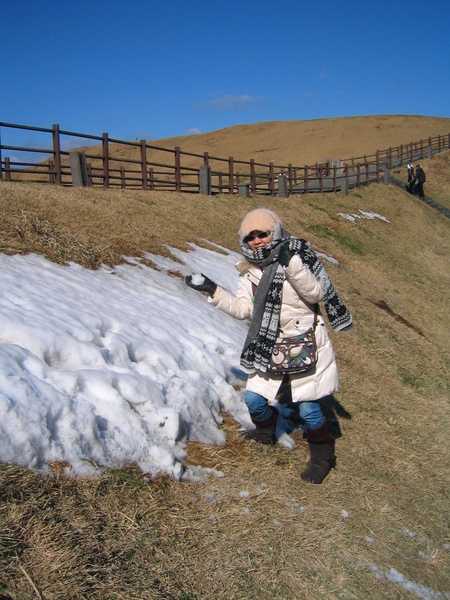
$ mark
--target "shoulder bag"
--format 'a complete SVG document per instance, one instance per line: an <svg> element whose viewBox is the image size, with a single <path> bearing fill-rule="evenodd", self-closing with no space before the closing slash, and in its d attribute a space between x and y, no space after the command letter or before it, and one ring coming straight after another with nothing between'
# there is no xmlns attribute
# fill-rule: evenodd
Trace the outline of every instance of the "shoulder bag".
<svg viewBox="0 0 450 600"><path fill-rule="evenodd" d="M318 308L316 304L314 314L314 320L313 325L304 333L291 337L278 338L275 343L273 351L267 369L268 372L275 373L290 373L292 374L305 372L311 370L315 367L317 359L317 347L315 335L315 331L317 323L317 314Z"/></svg>

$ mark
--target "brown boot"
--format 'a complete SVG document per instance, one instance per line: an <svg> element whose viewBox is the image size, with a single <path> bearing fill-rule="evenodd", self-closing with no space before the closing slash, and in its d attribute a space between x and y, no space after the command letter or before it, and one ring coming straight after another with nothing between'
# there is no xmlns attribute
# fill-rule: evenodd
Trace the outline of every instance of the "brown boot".
<svg viewBox="0 0 450 600"><path fill-rule="evenodd" d="M326 423L315 429L307 429L306 434L310 452L310 459L305 471L300 475L304 481L315 484L320 484L335 465L336 460L335 455L335 441L329 432Z"/></svg>
<svg viewBox="0 0 450 600"><path fill-rule="evenodd" d="M278 412L271 406L272 415L266 420L259 420L252 418L252 421L255 425L255 429L245 430L239 433L247 440L253 440L259 443L273 445L277 442L275 434L277 421L278 417Z"/></svg>

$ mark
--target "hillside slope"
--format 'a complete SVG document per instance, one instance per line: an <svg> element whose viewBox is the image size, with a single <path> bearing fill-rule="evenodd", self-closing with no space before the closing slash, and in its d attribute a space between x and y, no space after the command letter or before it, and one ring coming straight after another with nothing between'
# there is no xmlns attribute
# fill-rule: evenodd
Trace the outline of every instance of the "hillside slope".
<svg viewBox="0 0 450 600"><path fill-rule="evenodd" d="M202 134L168 138L156 140L147 140L147 144L172 150L178 145L182 152L193 153L201 157L182 156L182 167L199 168L203 163L202 156L207 151L210 157L227 160L231 155L235 160L246 161L253 159L258 163L268 165L272 160L276 166L285 166L289 164L299 167L310 165L332 158L348 159L374 155L377 150L383 150L438 136L448 136L450 132L450 119L437 117L383 115L313 120L307 121L277 121L235 126ZM110 144L110 154L117 160L140 160L140 149L132 146ZM154 163L173 164L173 156L169 153L147 150L147 160ZM101 146L80 148L93 156L102 156ZM227 172L228 167L226 163L212 160L213 169Z"/></svg>
<svg viewBox="0 0 450 600"><path fill-rule="evenodd" d="M399 188L377 184L342 194L318 194L282 199L276 197L250 198L120 190L88 189L0 182L0 253L38 252L61 264L71 260L91 269L146 252L169 255L167 245L187 249L193 243L220 251L217 245L239 251L237 231L244 213L262 204L278 211L290 233L307 239L323 255L328 274L354 316L355 328L347 333L331 334L341 376L341 390L327 401L327 414L337 439L338 465L320 487L302 483L299 476L308 456L300 432L292 433L297 446L292 450L243 443L236 422L225 415L226 444L221 447L189 441L187 462L224 473L201 484L179 483L163 478L151 482L132 467L107 473L97 478L65 478L63 465L53 465L57 477L43 476L14 466L0 465L4 543L0 555L0 591L6 596L32 598L31 582L43 597L76 598L165 598L294 600L301 598L408 600L414 593L423 598L446 598L450 592L450 564L448 514L450 482L449 414L450 374L448 291L450 287L450 220ZM436 195L449 197L450 173L447 153L423 163ZM27 297L9 299L27 309Z"/></svg>
<svg viewBox="0 0 450 600"><path fill-rule="evenodd" d="M450 134L450 118L415 116L379 115L374 116L323 119L304 121L279 121L265 122L248 125L238 125L204 134L176 137L152 141L155 145L172 148L179 145L183 151L201 153L208 151L210 155L225 158L232 155L235 159L244 160L252 159L267 164L272 161L279 165L292 164L298 166L320 162L328 158L349 158L373 154L378 150L400 145L439 135Z"/></svg>

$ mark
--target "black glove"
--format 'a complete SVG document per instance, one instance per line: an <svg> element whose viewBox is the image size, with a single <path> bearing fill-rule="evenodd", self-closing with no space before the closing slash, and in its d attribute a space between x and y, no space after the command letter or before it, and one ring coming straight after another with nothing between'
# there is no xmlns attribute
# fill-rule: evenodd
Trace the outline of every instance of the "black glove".
<svg viewBox="0 0 450 600"><path fill-rule="evenodd" d="M192 276L190 275L185 278L185 281L188 286L198 291L207 292L209 296L213 297L215 292L216 292L217 286L214 282L207 277L205 275L201 274L204 279L202 283L198 284L192 284Z"/></svg>
<svg viewBox="0 0 450 600"><path fill-rule="evenodd" d="M282 266L287 267L291 259L296 253L296 251L290 248L290 244L291 243L287 242L281 246L278 256L278 261Z"/></svg>

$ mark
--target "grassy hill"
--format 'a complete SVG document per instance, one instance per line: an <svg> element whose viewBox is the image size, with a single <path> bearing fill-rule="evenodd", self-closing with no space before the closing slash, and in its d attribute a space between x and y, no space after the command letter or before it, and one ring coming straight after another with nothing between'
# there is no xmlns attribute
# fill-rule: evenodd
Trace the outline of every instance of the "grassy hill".
<svg viewBox="0 0 450 600"><path fill-rule="evenodd" d="M185 248L190 241L204 246L206 239L238 251L237 230L245 212L262 204L277 211L292 234L307 238L315 249L338 260L339 264L325 263L330 276L354 316L356 327L346 334L331 334L343 384L329 410L337 440L338 465L321 486L305 485L298 476L307 459L307 447L297 433L295 450L244 443L237 435L238 425L226 416L227 445L223 447L189 443L189 462L224 471L225 479L212 478L205 484L177 483L164 477L150 482L132 468L91 479L66 479L55 466L55 477L44 477L9 464L0 467L1 520L0 591L4 598L237 599L282 599L321 598L339 599L446 598L450 593L449 500L449 332L450 220L397 187L375 184L348 194L317 194L285 199L187 195L172 193L70 188L4 182L0 184L0 252L9 253L40 252L56 262L75 261L91 269L143 251L166 253L163 243ZM284 139L297 149L300 162L312 162L333 154L342 157L446 132L429 131L415 135L405 126L390 143L371 136L362 150L361 135L355 136L352 149L338 140L343 123L334 120L337 129L323 134L331 141L307 159L293 123L240 126L216 132L219 137L239 129L242 144L260 144L261 155ZM449 206L450 190L449 152L422 163L427 174L426 193ZM258 133L267 125L280 130L280 141L271 135L263 146ZM219 156L238 152L217 142ZM250 146L242 146L242 159L251 156ZM325 120L312 122L317 127L331 127ZM373 135L376 118L368 117Z"/></svg>
<svg viewBox="0 0 450 600"><path fill-rule="evenodd" d="M257 163L267 165L272 161L277 166L286 166L290 164L299 167L310 165L332 158L348 159L374 155L376 151L420 141L440 135L444 136L450 134L450 119L437 117L386 115L311 120L305 121L283 121L265 122L248 125L238 125L202 134L168 138L147 142L155 146L172 150L178 145L183 152L191 153L202 156L206 150L211 158L210 163L214 170L222 171L227 168L223 161L213 161L214 157L227 160L231 155L237 161L248 161L253 158ZM116 166L121 165L127 168L126 160L140 160L140 150L131 146L110 144L110 153L117 161ZM149 162L160 163L171 163L172 157L154 150L147 150L147 158ZM182 164L184 168L199 168L203 161L197 157L183 155ZM82 148L92 157L103 155L101 146ZM63 156L63 163L68 163L67 159ZM95 159L89 159L91 163L95 165ZM95 166L100 167L99 161Z"/></svg>
<svg viewBox="0 0 450 600"><path fill-rule="evenodd" d="M378 150L409 143L435 136L450 134L450 118L403 115L374 115L375 116L321 119L301 121L279 121L265 122L249 125L238 125L203 134L176 137L153 141L154 145L171 148L179 145L183 151L201 153L208 151L210 155L225 158L232 156L237 160L248 160L252 158L261 163L267 164L272 160L278 165L286 165L290 163L297 166L321 162L330 157L343 159L374 154Z"/></svg>

